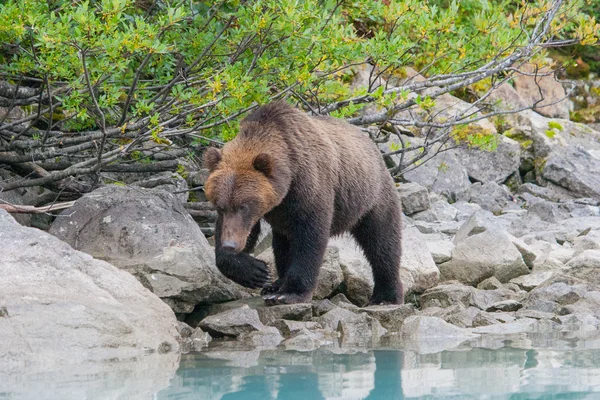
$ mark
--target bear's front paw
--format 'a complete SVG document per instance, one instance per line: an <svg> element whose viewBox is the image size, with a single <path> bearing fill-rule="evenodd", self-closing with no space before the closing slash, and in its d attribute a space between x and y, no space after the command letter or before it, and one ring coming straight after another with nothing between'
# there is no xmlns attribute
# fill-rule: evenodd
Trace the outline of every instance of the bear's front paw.
<svg viewBox="0 0 600 400"><path fill-rule="evenodd" d="M231 280L245 287L252 289L263 288L270 280L269 270L266 263L251 256L246 253L221 253L217 255L217 266L221 273Z"/></svg>

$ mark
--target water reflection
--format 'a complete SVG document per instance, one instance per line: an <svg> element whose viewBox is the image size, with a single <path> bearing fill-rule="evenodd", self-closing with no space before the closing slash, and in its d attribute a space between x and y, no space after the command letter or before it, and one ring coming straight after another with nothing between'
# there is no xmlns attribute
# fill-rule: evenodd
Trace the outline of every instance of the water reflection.
<svg viewBox="0 0 600 400"><path fill-rule="evenodd" d="M157 399L265 399L272 400L303 399L358 399L381 400L393 399L468 398L520 399L533 398L600 398L600 350L535 350L507 347L497 350L474 348L457 349L433 354L419 354L411 351L381 350L359 352L352 354L336 354L326 350L318 350L311 353L272 350L259 352L233 352L207 353L184 356L180 367L169 387L158 393Z"/></svg>

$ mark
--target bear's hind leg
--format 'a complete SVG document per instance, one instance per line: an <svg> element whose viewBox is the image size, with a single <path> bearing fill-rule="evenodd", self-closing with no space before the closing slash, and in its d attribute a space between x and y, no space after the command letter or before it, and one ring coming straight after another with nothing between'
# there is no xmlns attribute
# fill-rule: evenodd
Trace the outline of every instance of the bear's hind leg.
<svg viewBox="0 0 600 400"><path fill-rule="evenodd" d="M399 205L395 202L388 202L384 205L378 205L363 217L357 226L353 229L352 233L362 249L372 268L375 286L368 305L383 304L403 304L402 286L399 276L399 270L401 254L401 218Z"/></svg>

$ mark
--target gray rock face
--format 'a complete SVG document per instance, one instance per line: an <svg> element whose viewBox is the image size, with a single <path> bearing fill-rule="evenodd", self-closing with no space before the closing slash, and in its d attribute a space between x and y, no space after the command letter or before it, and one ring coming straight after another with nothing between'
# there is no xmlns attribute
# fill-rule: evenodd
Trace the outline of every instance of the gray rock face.
<svg viewBox="0 0 600 400"><path fill-rule="evenodd" d="M466 340L477 337L470 332L470 330L457 327L446 322L440 318L421 316L413 316L406 319L400 332L407 348L416 350L422 353L436 352L455 347Z"/></svg>
<svg viewBox="0 0 600 400"><path fill-rule="evenodd" d="M579 147L572 147L560 152L555 152L548 158L542 172L542 176L546 179L569 190L570 192L579 197L589 197L600 198L600 157L596 158L586 149Z"/></svg>
<svg viewBox="0 0 600 400"><path fill-rule="evenodd" d="M36 229L23 227L5 212L0 209L0 241L2 245L2 256L0 260L0 310L0 363L49 363L66 361L76 363L113 359L127 359L144 356L149 353L178 352L180 338L174 313L161 300L145 288L129 274L103 261L97 260L86 254L75 250L51 235Z"/></svg>
<svg viewBox="0 0 600 400"><path fill-rule="evenodd" d="M582 279L594 285L600 285L600 250L585 250L579 255L571 260L567 263L565 272L570 275L577 278Z"/></svg>
<svg viewBox="0 0 600 400"><path fill-rule="evenodd" d="M482 184L478 182L473 184L464 192L457 196L460 199L466 200L479 205L484 209L496 213L498 213L507 208L516 208L516 204L513 200L513 197L507 188L492 181Z"/></svg>
<svg viewBox="0 0 600 400"><path fill-rule="evenodd" d="M222 336L236 337L256 331L260 331L265 329L265 325L260 320L257 311L245 305L244 306L207 317L201 321L199 326L214 337L224 337Z"/></svg>
<svg viewBox="0 0 600 400"><path fill-rule="evenodd" d="M78 249L108 262L133 274L136 278L173 308L175 312L188 313L200 302L214 302L225 301L247 296L240 286L224 278L216 269L213 251L197 225L173 195L164 191L112 186L106 186L80 198L73 207L57 218L49 232Z"/></svg>
<svg viewBox="0 0 600 400"><path fill-rule="evenodd" d="M424 187L416 183L408 183L402 184L398 187L398 193L401 200L403 212L407 215L411 215L428 209L430 208L430 203L427 188Z"/></svg>
<svg viewBox="0 0 600 400"><path fill-rule="evenodd" d="M565 91L561 83L555 77L553 73L550 69L546 68L537 69L537 67L531 64L526 64L520 68L528 75L522 74L518 74L514 76L515 90L528 105L536 104L535 110L541 114L549 117L564 118L569 119L569 107Z"/></svg>
<svg viewBox="0 0 600 400"><path fill-rule="evenodd" d="M323 299L328 297L342 284L344 276L340 266L339 251L336 247L328 247L325 254L321 268L320 267L317 286L313 294L313 298L318 299Z"/></svg>
<svg viewBox="0 0 600 400"><path fill-rule="evenodd" d="M363 312L379 321L384 328L390 331L398 331L405 319L415 314L415 310L413 306L408 304L402 305L389 305L371 306L361 309L361 312Z"/></svg>
<svg viewBox="0 0 600 400"><path fill-rule="evenodd" d="M507 234L502 231L498 226L489 221L490 214L477 212L460 228L455 237L454 241L456 245L452 252L452 259L439 265L442 280L457 280L466 284L475 285L494 275L500 282L505 283L516 277L530 273L524 262L521 254L511 241Z"/></svg>
<svg viewBox="0 0 600 400"><path fill-rule="evenodd" d="M485 183L489 182L502 183L511 175L519 169L521 153L520 143L505 136L500 135L498 138L498 148L494 151L486 151L475 149L460 149L462 163L466 168L469 177L479 182Z"/></svg>

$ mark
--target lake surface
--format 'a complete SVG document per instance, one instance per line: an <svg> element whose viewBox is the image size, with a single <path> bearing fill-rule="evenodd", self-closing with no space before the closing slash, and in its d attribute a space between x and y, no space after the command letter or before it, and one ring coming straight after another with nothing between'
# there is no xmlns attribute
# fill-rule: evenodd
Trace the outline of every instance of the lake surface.
<svg viewBox="0 0 600 400"><path fill-rule="evenodd" d="M562 339L557 342L543 337L493 341L464 343L450 350L436 351L434 347L411 350L385 349L348 351L337 348L319 349L308 352L276 350L240 350L213 342L206 352L182 355L154 355L139 361L69 365L49 368L39 367L0 368L0 399L112 399L154 399L158 400L215 399L231 400L250 399L310 400L315 399L369 399L373 400L408 399L600 399L600 340L596 332L590 340Z"/></svg>
<svg viewBox="0 0 600 400"><path fill-rule="evenodd" d="M475 348L429 354L419 354L409 351L377 350L345 354L333 354L327 351L316 351L308 353L279 351L210 353L184 356L179 369L169 386L158 393L157 399L299 399L303 400L322 399L367 399L376 400L401 399L600 399L600 350L577 349L569 350L536 350L505 347L497 350Z"/></svg>

